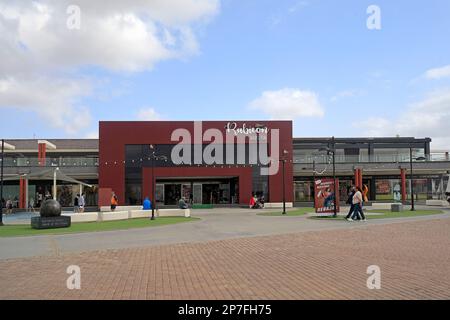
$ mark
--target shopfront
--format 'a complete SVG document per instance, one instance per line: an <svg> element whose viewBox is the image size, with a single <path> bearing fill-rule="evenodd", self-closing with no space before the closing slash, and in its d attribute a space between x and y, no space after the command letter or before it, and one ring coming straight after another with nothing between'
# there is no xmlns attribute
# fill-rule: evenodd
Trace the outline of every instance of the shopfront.
<svg viewBox="0 0 450 320"><path fill-rule="evenodd" d="M232 205L246 205L253 194L264 196L267 202L281 202L283 198L282 189L283 174L282 163L284 162L285 193L287 202L293 202L292 163L292 121L247 121L243 122L223 121L193 122L183 121L178 122L156 121L154 122L100 122L99 147L99 193L100 205L108 205L111 192L116 192L120 203L128 205L139 205L145 197L154 198L161 205L175 205L180 198L197 204Z"/></svg>

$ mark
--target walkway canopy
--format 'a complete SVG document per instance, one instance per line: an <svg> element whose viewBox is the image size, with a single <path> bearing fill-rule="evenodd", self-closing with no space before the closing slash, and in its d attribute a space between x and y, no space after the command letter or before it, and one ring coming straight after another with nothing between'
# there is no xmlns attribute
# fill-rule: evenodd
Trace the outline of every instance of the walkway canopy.
<svg viewBox="0 0 450 320"><path fill-rule="evenodd" d="M3 181L8 181L24 179L33 180L48 180L59 181L70 182L76 184L80 184L88 187L92 187L92 185L87 184L83 182L70 177L65 174L57 167L55 168L45 169L40 171L34 172L27 174L22 174L10 177L5 177Z"/></svg>
<svg viewBox="0 0 450 320"><path fill-rule="evenodd" d="M83 186L92 187L92 185L87 184L83 182L70 177L63 173L59 168L60 167L56 167L26 174L22 174L10 177L4 178L5 181L18 180L25 180L24 188L22 189L22 183L21 186L21 190L26 190L23 192L25 193L20 192L20 199L21 207L28 207L27 184L27 180L53 180L53 199L57 200L57 181L69 182L80 185L80 194Z"/></svg>

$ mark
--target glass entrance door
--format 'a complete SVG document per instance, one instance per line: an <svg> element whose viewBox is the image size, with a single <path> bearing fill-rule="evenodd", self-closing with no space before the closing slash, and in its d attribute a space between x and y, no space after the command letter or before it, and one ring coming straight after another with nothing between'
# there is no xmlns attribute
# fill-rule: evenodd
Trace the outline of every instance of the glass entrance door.
<svg viewBox="0 0 450 320"><path fill-rule="evenodd" d="M181 184L165 184L164 187L164 204L167 205L177 205L179 200L181 196Z"/></svg>
<svg viewBox="0 0 450 320"><path fill-rule="evenodd" d="M219 203L219 184L203 184L202 189L202 194L203 204L215 204Z"/></svg>

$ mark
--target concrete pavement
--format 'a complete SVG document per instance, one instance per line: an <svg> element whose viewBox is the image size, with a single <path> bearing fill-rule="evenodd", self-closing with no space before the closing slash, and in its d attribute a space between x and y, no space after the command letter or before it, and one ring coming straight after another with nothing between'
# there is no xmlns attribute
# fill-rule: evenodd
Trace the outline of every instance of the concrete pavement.
<svg viewBox="0 0 450 320"><path fill-rule="evenodd" d="M404 218L381 219L351 223L344 221L325 221L308 219L304 216L293 217L289 216L258 216L259 211L244 209L227 209L220 208L208 210L194 210L192 216L201 217L200 221L164 226L125 230L85 233L57 235L49 235L7 238L0 238L0 260L14 258L40 256L59 256L64 254L99 250L131 248L178 243L194 243L235 238L286 234L310 231L363 228L367 226L401 223L408 221L422 221L436 219L450 219L450 213L431 216Z"/></svg>

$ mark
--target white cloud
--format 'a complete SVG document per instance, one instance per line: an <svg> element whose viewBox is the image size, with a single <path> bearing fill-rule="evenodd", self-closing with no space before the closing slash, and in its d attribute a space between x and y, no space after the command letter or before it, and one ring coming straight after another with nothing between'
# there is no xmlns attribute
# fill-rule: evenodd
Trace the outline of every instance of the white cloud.
<svg viewBox="0 0 450 320"><path fill-rule="evenodd" d="M432 80L436 80L450 77L450 65L449 65L441 67L432 69L431 69L425 72L425 78Z"/></svg>
<svg viewBox="0 0 450 320"><path fill-rule="evenodd" d="M301 117L322 117L324 114L324 110L320 104L318 97L313 91L304 91L297 89L289 88L285 88L277 91L264 91L261 96L251 102L249 105L251 109L260 111L268 115L273 119L293 119Z"/></svg>
<svg viewBox="0 0 450 320"><path fill-rule="evenodd" d="M81 106L77 103L77 99L90 93L89 83L81 79L55 79L43 77L29 79L25 78L18 79L14 78L0 79L0 106L35 112L41 118L36 121L44 126L50 126L63 129L68 134L74 134L88 126L91 120L90 112L88 108Z"/></svg>
<svg viewBox="0 0 450 320"><path fill-rule="evenodd" d="M299 10L309 5L309 2L302 0L297 2L292 6L288 9L288 10L290 14L294 13Z"/></svg>
<svg viewBox="0 0 450 320"><path fill-rule="evenodd" d="M160 120L161 118L161 116L156 112L154 108L141 108L138 112L136 118L141 121L149 121Z"/></svg>
<svg viewBox="0 0 450 320"><path fill-rule="evenodd" d="M90 121L90 113L87 107L81 107L77 100L93 90L90 84L79 80L79 76L74 76L81 68L93 66L116 72L138 72L151 69L157 62L169 59L183 59L199 51L194 29L207 22L219 12L219 0L110 0L106 3L102 1L78 0L74 3L81 9L81 29L67 29L67 20L70 15L66 10L74 2L69 0L37 0L32 2L18 1L0 2L0 79L5 97L0 97L0 108L5 107L31 111L50 118L53 126L62 127L68 132L72 133L85 127L85 122Z"/></svg>
<svg viewBox="0 0 450 320"><path fill-rule="evenodd" d="M430 93L422 100L408 106L398 119L372 118L359 123L354 123L354 126L362 129L366 135L373 136L393 136L398 134L402 136L429 137L433 139L432 148L443 148L450 149L450 131L449 127L450 119L450 88L447 89L437 90Z"/></svg>
<svg viewBox="0 0 450 320"><path fill-rule="evenodd" d="M350 89L352 90L346 90L338 92L337 94L332 97L331 97L330 101L335 102L343 98L348 98L360 96L364 94L364 91L355 89Z"/></svg>

